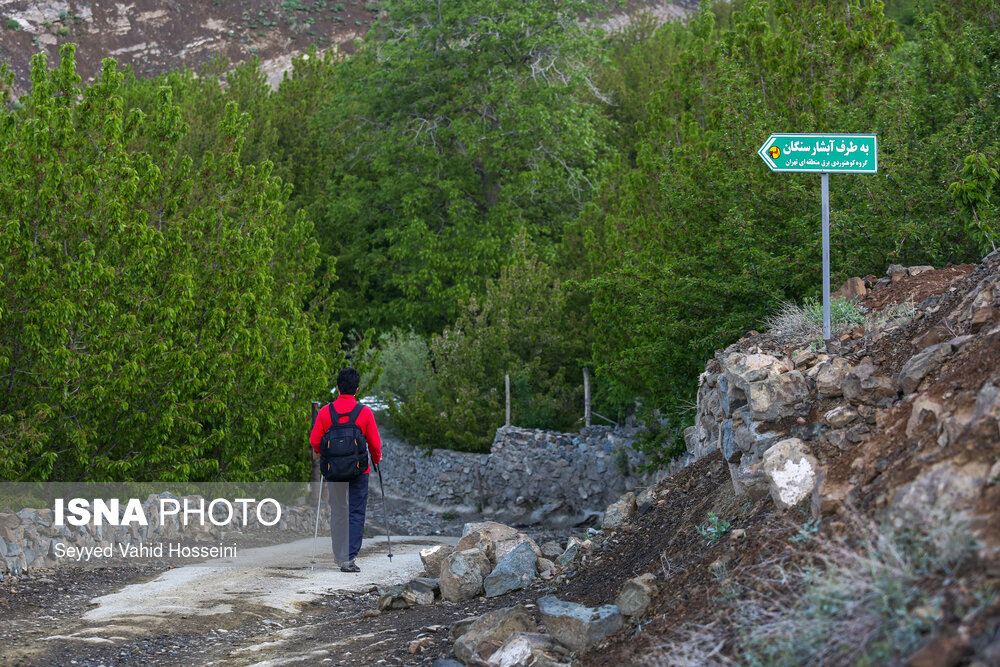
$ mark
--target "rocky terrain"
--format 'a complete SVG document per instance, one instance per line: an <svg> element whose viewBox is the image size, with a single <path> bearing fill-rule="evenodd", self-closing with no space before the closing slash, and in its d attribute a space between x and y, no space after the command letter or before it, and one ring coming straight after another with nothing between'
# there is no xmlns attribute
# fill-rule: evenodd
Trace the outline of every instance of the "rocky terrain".
<svg viewBox="0 0 1000 667"><path fill-rule="evenodd" d="M599 528L546 531L491 522L465 523L460 541L429 546L420 552L424 572L406 582L314 590L309 601L284 609L235 604L229 612L199 619L170 618L130 637L104 637L92 642L66 636L93 605L92 596L158 576L160 572L116 570L112 576L64 569L0 583L0 606L14 629L34 621L35 630L4 637L6 664L45 664L71 657L79 664L434 664L440 665L793 664L823 660L826 664L991 665L1000 662L1000 514L1000 367L1000 252L977 266L890 268L888 276L850 280L843 290L868 307L864 323L843 330L827 348L780 326L749 335L711 360L701 381L696 424L688 433L687 467L653 486L626 494L605 511ZM37 625L44 615L61 618L59 636Z"/></svg>
<svg viewBox="0 0 1000 667"><path fill-rule="evenodd" d="M257 57L271 85L276 86L291 67L292 58L312 46L349 54L355 50L355 40L363 38L380 13L378 0L219 0L199 2L180 2L176 0L133 0L126 2L67 0L0 0L0 62L8 64L15 74L14 96L26 93L30 80L30 59L35 53L44 52L52 64L57 61L60 44L71 42L77 44L78 73L87 81L99 73L103 57L114 57L120 64L131 66L137 77L153 76L185 66L199 72L208 63L222 56L231 66ZM692 3L630 1L623 13L617 6L600 20L611 30L627 26L631 13L646 8L661 21L683 16Z"/></svg>

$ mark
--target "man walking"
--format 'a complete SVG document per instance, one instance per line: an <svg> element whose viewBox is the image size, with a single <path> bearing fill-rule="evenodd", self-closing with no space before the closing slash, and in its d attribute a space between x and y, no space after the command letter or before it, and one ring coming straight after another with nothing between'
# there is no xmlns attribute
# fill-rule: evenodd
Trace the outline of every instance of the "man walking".
<svg viewBox="0 0 1000 667"><path fill-rule="evenodd" d="M330 526L333 555L342 572L360 572L355 560L361 548L368 493L369 469L366 462L364 470L349 481L329 481ZM359 404L355 397L360 383L360 373L353 368L345 368L338 373L337 384L338 397L334 401L320 409L310 435L310 442L314 452L313 457L319 459L324 436L336 422L340 431L354 427L354 431L362 434L372 463L377 464L381 461L381 441L372 411L369 407Z"/></svg>

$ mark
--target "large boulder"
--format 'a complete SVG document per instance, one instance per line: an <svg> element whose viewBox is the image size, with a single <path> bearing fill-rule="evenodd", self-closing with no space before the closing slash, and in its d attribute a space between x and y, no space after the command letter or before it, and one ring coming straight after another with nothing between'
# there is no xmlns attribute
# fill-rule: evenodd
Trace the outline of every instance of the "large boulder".
<svg viewBox="0 0 1000 667"><path fill-rule="evenodd" d="M768 482L772 498L779 509L786 509L796 505L811 494L816 484L818 463L810 453L806 443L796 438L788 438L776 444L764 454L761 469Z"/></svg>
<svg viewBox="0 0 1000 667"><path fill-rule="evenodd" d="M923 378L940 366L943 361L954 351L950 342L944 342L930 346L911 357L903 366L898 375L898 382L905 395L916 391Z"/></svg>
<svg viewBox="0 0 1000 667"><path fill-rule="evenodd" d="M483 581L492 569L491 564L486 555L476 548L453 552L444 562L441 569L440 586L442 597L450 602L461 602L475 597L483 592Z"/></svg>
<svg viewBox="0 0 1000 667"><path fill-rule="evenodd" d="M606 530L611 530L619 528L626 523L634 516L637 511L636 495L632 492L628 492L621 497L606 509L602 523L602 528Z"/></svg>
<svg viewBox="0 0 1000 667"><path fill-rule="evenodd" d="M493 570L484 580L484 589L486 597L494 597L515 590L524 588L531 584L537 572L537 556L528 543L522 543L501 559Z"/></svg>
<svg viewBox="0 0 1000 667"><path fill-rule="evenodd" d="M511 527L494 521L487 521L483 522L474 522L466 523L463 528L463 538L473 533L477 532L481 533L496 542L512 538L518 533L517 529Z"/></svg>
<svg viewBox="0 0 1000 667"><path fill-rule="evenodd" d="M455 548L455 551L462 551L472 549L480 550L487 558L491 564L495 564L496 560L496 544L492 537L486 532L478 531L473 531L463 536Z"/></svg>
<svg viewBox="0 0 1000 667"><path fill-rule="evenodd" d="M653 574L648 573L628 580L623 585L616 599L615 604L624 616L641 616L649 606L657 591L655 584L656 578Z"/></svg>
<svg viewBox="0 0 1000 667"><path fill-rule="evenodd" d="M455 656L468 664L477 654L482 657L491 655L500 647L513 632L536 632L537 626L531 612L523 606L518 606L484 613L459 637L454 646Z"/></svg>
<svg viewBox="0 0 1000 667"><path fill-rule="evenodd" d="M554 639L574 652L583 652L604 638L618 631L623 626L623 616L615 605L607 605L597 608L590 608L576 603L563 601L554 596L547 596L538 600L538 607L541 618L549 633Z"/></svg>
<svg viewBox="0 0 1000 667"><path fill-rule="evenodd" d="M446 558L456 550L452 547L443 545L438 545L420 550L419 555L426 571L430 577L436 578L440 576L441 568Z"/></svg>

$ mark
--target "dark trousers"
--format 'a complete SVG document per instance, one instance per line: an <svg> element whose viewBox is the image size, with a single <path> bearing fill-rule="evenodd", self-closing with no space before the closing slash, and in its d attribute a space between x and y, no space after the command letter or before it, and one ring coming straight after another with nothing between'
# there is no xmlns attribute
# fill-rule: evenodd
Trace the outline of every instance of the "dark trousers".
<svg viewBox="0 0 1000 667"><path fill-rule="evenodd" d="M349 482L337 482L329 483L329 502L331 510L330 523L333 554L338 564L343 565L354 560L361 549L365 519L368 491L369 474L364 474Z"/></svg>

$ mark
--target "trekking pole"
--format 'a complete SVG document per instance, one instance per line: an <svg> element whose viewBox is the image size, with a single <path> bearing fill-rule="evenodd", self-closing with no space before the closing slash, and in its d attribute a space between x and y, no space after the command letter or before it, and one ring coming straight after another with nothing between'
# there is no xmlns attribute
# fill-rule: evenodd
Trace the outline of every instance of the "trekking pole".
<svg viewBox="0 0 1000 667"><path fill-rule="evenodd" d="M391 549L391 540L389 534L389 528L386 501L383 482L380 467L375 463L375 469L378 474L380 483L380 487L383 500L383 510L387 541L388 545L388 553L387 555L390 560L390 564L393 556Z"/></svg>
<svg viewBox="0 0 1000 667"><path fill-rule="evenodd" d="M312 570L315 563L316 551L316 540L318 536L318 528L320 513L320 507L322 499L323 484L324 478L320 477L320 486L318 492L318 494L314 534L312 557L310 561L311 566L310 569Z"/></svg>

